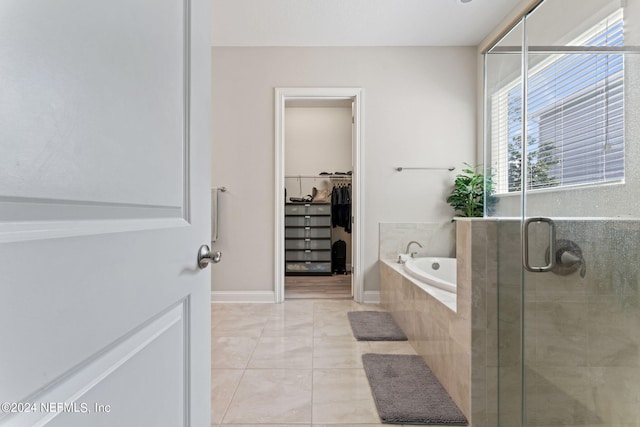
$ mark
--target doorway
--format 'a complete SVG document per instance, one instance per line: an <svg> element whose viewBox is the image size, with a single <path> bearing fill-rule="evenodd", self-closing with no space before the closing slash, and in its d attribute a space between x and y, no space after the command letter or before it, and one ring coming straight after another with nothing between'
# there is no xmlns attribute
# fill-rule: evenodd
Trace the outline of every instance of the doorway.
<svg viewBox="0 0 640 427"><path fill-rule="evenodd" d="M290 296L311 298L342 297L362 302L361 245L360 225L362 221L361 207L362 191L361 97L362 89L336 88L277 88L276 92L275 155L275 296L276 302L284 302L286 285ZM328 120L335 120L338 134L326 136L324 143L316 132L311 131L299 138L292 138L296 126L318 126L317 131L327 132ZM338 194L348 196L348 206L342 200L339 205L336 198ZM344 248L344 259L338 254L340 245ZM341 159L330 159L334 152Z"/></svg>

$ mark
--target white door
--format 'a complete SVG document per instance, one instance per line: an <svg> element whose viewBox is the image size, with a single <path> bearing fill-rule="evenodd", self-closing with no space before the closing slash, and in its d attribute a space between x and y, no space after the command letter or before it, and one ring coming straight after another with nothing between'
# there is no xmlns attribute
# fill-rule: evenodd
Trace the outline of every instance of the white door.
<svg viewBox="0 0 640 427"><path fill-rule="evenodd" d="M0 328L0 426L209 426L210 388L210 273L197 267L198 246L209 241L210 85L209 0L3 0L0 4Z"/></svg>

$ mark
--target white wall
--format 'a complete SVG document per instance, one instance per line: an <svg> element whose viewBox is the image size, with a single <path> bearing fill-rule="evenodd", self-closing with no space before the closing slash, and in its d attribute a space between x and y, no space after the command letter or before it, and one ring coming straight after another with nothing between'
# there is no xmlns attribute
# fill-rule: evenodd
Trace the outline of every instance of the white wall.
<svg viewBox="0 0 640 427"><path fill-rule="evenodd" d="M378 254L378 223L383 222L444 222L454 214L445 201L457 171L394 171L397 166L461 167L462 162L473 162L476 155L476 49L468 47L441 48L212 48L213 134L213 159L212 186L227 186L230 190L220 196L220 236L215 248L223 252L223 261L212 269L212 290L217 291L273 291L274 233L274 87L363 87L364 214L364 291L379 291Z"/></svg>
<svg viewBox="0 0 640 427"><path fill-rule="evenodd" d="M547 1L530 14L527 19L527 43L531 46L561 46L576 38L614 12L621 7L621 0L553 0ZM503 46L522 46L522 25L516 30L509 34L499 45ZM630 0L631 4L639 0Z"/></svg>

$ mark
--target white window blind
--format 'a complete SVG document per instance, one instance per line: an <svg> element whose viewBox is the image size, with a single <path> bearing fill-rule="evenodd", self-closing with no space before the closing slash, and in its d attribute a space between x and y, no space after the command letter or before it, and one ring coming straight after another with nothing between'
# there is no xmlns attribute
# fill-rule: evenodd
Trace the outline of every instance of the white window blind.
<svg viewBox="0 0 640 427"><path fill-rule="evenodd" d="M532 55L530 62L535 64L529 71L527 101L527 141L528 189L614 182L624 180L624 63L622 53L572 53ZM523 163L521 157L522 123L522 87L520 81L512 82L494 94L491 99L492 168L496 193L520 192ZM568 45L573 46L623 46L623 14L619 11Z"/></svg>

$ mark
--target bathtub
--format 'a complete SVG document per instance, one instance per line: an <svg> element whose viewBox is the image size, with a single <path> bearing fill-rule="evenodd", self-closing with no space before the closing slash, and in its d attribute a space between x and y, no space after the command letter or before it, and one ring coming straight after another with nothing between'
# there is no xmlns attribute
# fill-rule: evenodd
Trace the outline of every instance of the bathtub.
<svg viewBox="0 0 640 427"><path fill-rule="evenodd" d="M418 280L447 291L456 293L457 283L456 274L456 258L428 257L421 257L419 258L409 258L404 265L405 271L411 276Z"/></svg>

